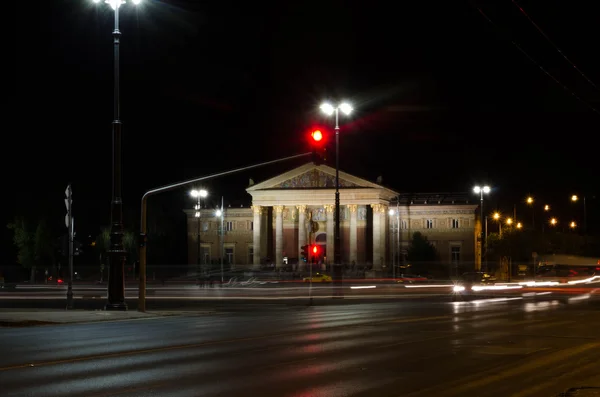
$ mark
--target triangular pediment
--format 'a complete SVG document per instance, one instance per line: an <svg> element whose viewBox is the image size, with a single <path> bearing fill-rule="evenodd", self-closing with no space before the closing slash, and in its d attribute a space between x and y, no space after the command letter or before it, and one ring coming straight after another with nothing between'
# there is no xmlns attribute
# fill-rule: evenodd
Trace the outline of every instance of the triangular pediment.
<svg viewBox="0 0 600 397"><path fill-rule="evenodd" d="M287 190L292 189L306 189L335 188L335 169L326 165L316 165L312 162L304 165L250 187L246 190L249 192L259 190L283 189ZM384 188L376 184L355 176L339 171L339 182L340 188Z"/></svg>

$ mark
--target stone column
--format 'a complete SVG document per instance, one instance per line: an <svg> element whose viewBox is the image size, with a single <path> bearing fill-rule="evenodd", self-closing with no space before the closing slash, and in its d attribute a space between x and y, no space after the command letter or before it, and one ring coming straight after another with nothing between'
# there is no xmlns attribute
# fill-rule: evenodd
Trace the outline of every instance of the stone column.
<svg viewBox="0 0 600 397"><path fill-rule="evenodd" d="M381 236L382 236L381 227L381 214L384 207L380 204L372 204L371 206L373 210L373 271L382 271L382 256L383 256Z"/></svg>
<svg viewBox="0 0 600 397"><path fill-rule="evenodd" d="M357 262L357 213L358 205L348 205L349 210L350 214L349 237L349 262L353 267Z"/></svg>
<svg viewBox="0 0 600 397"><path fill-rule="evenodd" d="M323 205L326 212L326 236L327 234L326 244L327 264L333 264L334 258L334 216L335 205Z"/></svg>
<svg viewBox="0 0 600 397"><path fill-rule="evenodd" d="M274 210L276 214L276 222L275 245L275 262L276 268L280 268L283 264L283 214L284 206L274 206Z"/></svg>
<svg viewBox="0 0 600 397"><path fill-rule="evenodd" d="M254 216L253 223L253 268L257 270L260 268L261 254L260 250L261 246L261 233L260 235L261 227L261 221L263 210L262 206L252 206Z"/></svg>
<svg viewBox="0 0 600 397"><path fill-rule="evenodd" d="M298 265L300 270L304 270L304 263L301 259L301 247L307 244L306 233L306 205L299 205L296 207L298 210L298 255L297 253L298 261Z"/></svg>

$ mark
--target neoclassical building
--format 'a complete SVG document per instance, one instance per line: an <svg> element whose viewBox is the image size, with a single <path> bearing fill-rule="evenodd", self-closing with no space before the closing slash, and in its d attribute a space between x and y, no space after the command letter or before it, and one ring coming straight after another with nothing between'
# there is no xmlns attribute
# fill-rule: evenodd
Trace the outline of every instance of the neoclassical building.
<svg viewBox="0 0 600 397"><path fill-rule="evenodd" d="M220 262L221 235L224 261L226 265L258 268L265 265L298 267L301 271L303 262L299 260L300 248L307 244L319 244L323 265L332 263L333 257L335 169L326 165L307 164L246 188L246 192L251 196L251 207L225 208L222 233L220 228L221 222L214 209L201 209L199 219L193 210L185 210L188 221L188 254L190 264L196 264L200 253L200 264ZM477 238L479 223L476 217L478 207L463 196L443 194L401 194L381 185L340 171L340 234L342 263L349 265L367 266L378 273L407 250L414 232L421 231L437 249L440 262L471 263L476 269L479 262Z"/></svg>

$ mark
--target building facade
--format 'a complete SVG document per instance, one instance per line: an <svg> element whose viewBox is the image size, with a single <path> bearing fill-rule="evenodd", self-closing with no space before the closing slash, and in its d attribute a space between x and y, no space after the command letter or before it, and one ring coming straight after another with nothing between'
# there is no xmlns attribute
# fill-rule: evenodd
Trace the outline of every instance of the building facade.
<svg viewBox="0 0 600 397"><path fill-rule="evenodd" d="M335 168L309 163L247 188L252 200L251 207L226 208L222 221L213 209L202 209L198 218L193 210L186 210L188 230L188 256L190 265L216 263L221 261L221 245L224 265L234 267L240 266L258 269L264 266L287 267L302 270L304 263L300 259L301 247L308 244L320 245L320 257L323 267L333 262ZM476 233L476 205L456 196L442 195L402 195L383 186L340 171L339 175L341 256L343 264L363 266L378 274L407 251L414 232L419 231L436 247L441 262L475 263L477 246Z"/></svg>

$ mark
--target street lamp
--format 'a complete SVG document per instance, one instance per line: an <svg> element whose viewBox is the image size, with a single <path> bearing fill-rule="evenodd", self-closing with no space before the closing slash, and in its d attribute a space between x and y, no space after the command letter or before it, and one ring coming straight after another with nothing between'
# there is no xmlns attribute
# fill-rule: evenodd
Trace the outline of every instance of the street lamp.
<svg viewBox="0 0 600 397"><path fill-rule="evenodd" d="M553 226L555 226L558 222L556 218L551 218L550 220L550 224Z"/></svg>
<svg viewBox="0 0 600 397"><path fill-rule="evenodd" d="M224 222L224 215L223 198L222 196L221 208L216 210L216 214L215 212L216 217L220 218L220 258L221 280L221 286L223 285L224 279L223 259L224 253L224 228L223 230Z"/></svg>
<svg viewBox="0 0 600 397"><path fill-rule="evenodd" d="M393 250L392 255L393 277L395 280L396 276L396 268L399 264L400 252L400 223L399 210L389 209L389 215L392 216L396 215L396 227L395 231L396 235L396 240L392 246ZM398 258L398 263L396 263L396 255Z"/></svg>
<svg viewBox="0 0 600 397"><path fill-rule="evenodd" d="M549 211L550 210L550 206L549 205L545 205L544 207L544 211Z"/></svg>
<svg viewBox="0 0 600 397"><path fill-rule="evenodd" d="M532 210L532 229L535 230L535 212L534 207L533 205L534 201L533 197L529 196L526 199L526 203L531 206Z"/></svg>
<svg viewBox="0 0 600 397"><path fill-rule="evenodd" d="M121 168L122 162L121 130L120 109L120 86L119 53L121 33L119 29L119 9L121 5L125 4L125 0L105 0L105 3L110 5L114 12L113 48L114 58L114 119L112 123L112 136L113 140L112 153L112 191L110 245L108 253L110 259L108 289L108 301L105 307L106 310L128 310L125 302L124 271L127 254L123 242L124 234L122 192L122 172ZM139 4L141 0L132 0L135 5ZM101 0L93 0L96 4Z"/></svg>
<svg viewBox="0 0 600 397"><path fill-rule="evenodd" d="M485 246L484 234L483 229L484 215L484 200L483 198L484 194L488 194L492 189L486 185L482 187L480 186L476 186L473 188L473 192L480 195L480 215L481 229L480 238L481 242L480 259L481 257L480 264L481 264L483 260L483 250ZM488 233L486 229L485 235Z"/></svg>
<svg viewBox="0 0 600 397"><path fill-rule="evenodd" d="M334 248L334 265L340 265L341 263L340 228L340 210L339 187L339 111L341 110L345 115L349 115L352 113L353 109L351 105L345 102L343 102L336 106L326 102L320 105L320 109L323 113L329 116L335 114L335 135L336 157L335 198Z"/></svg>
<svg viewBox="0 0 600 397"><path fill-rule="evenodd" d="M208 193L205 189L194 189L189 192L192 197L197 199L197 203L194 207L195 211L195 216L197 219L197 271L200 267L201 263L201 243L200 239L201 227L201 199L207 197Z"/></svg>
<svg viewBox="0 0 600 397"><path fill-rule="evenodd" d="M586 196L583 196L583 212L584 210L583 219L583 232L586 233L587 231L587 227L586 201ZM577 195L572 195L571 197L571 201L576 202L580 199L579 198Z"/></svg>
<svg viewBox="0 0 600 397"><path fill-rule="evenodd" d="M522 223L520 222L518 222L516 226L518 228L516 229L521 229L522 227Z"/></svg>
<svg viewBox="0 0 600 397"><path fill-rule="evenodd" d="M499 233L500 239L502 236L502 224L500 220L501 219L501 215L499 212L495 212L492 217L498 224L499 229Z"/></svg>
<svg viewBox="0 0 600 397"><path fill-rule="evenodd" d="M570 228L574 229L577 226L575 221L572 221L570 224Z"/></svg>
<svg viewBox="0 0 600 397"><path fill-rule="evenodd" d="M510 226L512 225L513 221L513 219L511 218L507 218L506 220L506 224Z"/></svg>

